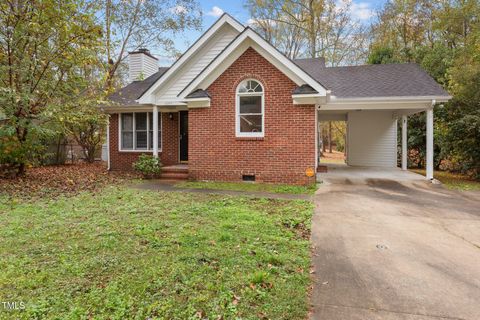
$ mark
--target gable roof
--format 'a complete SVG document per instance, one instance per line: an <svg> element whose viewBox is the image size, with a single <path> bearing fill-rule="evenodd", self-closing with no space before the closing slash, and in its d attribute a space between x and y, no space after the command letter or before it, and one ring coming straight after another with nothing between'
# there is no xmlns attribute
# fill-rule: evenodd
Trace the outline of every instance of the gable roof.
<svg viewBox="0 0 480 320"><path fill-rule="evenodd" d="M138 105L137 99L147 91L157 80L161 78L164 73L170 68L166 67L160 67L158 71L149 77L144 80L140 81L134 81L126 86L117 91L109 96L109 99L114 102L124 105Z"/></svg>
<svg viewBox="0 0 480 320"><path fill-rule="evenodd" d="M313 77L325 84L332 92L332 96L343 98L393 97L418 96L443 96L448 97L449 95L439 84L418 65L413 63L401 64L386 64L353 66L331 67L323 67L319 64L309 60L296 60L297 64L308 71Z"/></svg>
<svg viewBox="0 0 480 320"><path fill-rule="evenodd" d="M268 55L272 58L268 60L290 78L299 85L308 84L320 94L325 95L327 90L321 83L306 72L272 45L268 42L250 27L246 27L244 31L242 32L221 52L177 95L182 99L186 96L193 90L198 89L199 84L205 88L215 80L206 78L217 69L224 70L234 61L226 61L231 56L237 57L232 53L239 48L242 49L238 52L241 54L250 46L263 56ZM252 42L244 48L240 47L248 40Z"/></svg>
<svg viewBox="0 0 480 320"><path fill-rule="evenodd" d="M173 64L163 78L156 82L146 91L139 97L139 99L144 95L155 91L166 81L172 76L173 76L178 69L187 62L190 57L196 52L210 39L216 34L217 30L226 24L228 24L239 32L242 32L245 28L243 25L227 13L223 13L217 21L211 26L189 47Z"/></svg>

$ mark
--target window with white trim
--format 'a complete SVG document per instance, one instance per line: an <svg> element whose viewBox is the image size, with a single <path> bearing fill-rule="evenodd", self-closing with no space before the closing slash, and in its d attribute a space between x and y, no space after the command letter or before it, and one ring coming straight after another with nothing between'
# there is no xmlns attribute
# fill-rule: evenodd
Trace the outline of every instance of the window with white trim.
<svg viewBox="0 0 480 320"><path fill-rule="evenodd" d="M242 81L237 88L236 109L236 137L264 137L264 91L262 86L258 81L251 79Z"/></svg>
<svg viewBox="0 0 480 320"><path fill-rule="evenodd" d="M134 113L120 113L120 151L149 151L153 150L153 112L136 112ZM161 113L158 113L158 150L161 151L161 136L162 120Z"/></svg>

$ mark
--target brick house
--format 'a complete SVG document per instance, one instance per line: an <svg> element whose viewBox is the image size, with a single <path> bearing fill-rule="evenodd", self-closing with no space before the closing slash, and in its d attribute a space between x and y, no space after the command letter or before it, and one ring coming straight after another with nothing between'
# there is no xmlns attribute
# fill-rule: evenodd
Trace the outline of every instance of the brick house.
<svg viewBox="0 0 480 320"><path fill-rule="evenodd" d="M447 93L416 64L401 64L327 68L322 58L291 60L283 55L249 27L244 26L227 14L223 14L170 68L158 68L157 59L144 49L129 53L130 84L110 96L112 104L103 110L111 115L108 131L108 165L110 170L130 170L134 161L144 152L161 158L166 178L187 178L195 180L256 181L273 183L308 184L315 182L315 172L319 164L319 139L318 124L322 121L347 121L347 165L397 167L397 120L402 119L404 155L406 147L406 120L408 115L419 112L427 112L427 154L428 166L433 166L433 106L450 98Z"/></svg>

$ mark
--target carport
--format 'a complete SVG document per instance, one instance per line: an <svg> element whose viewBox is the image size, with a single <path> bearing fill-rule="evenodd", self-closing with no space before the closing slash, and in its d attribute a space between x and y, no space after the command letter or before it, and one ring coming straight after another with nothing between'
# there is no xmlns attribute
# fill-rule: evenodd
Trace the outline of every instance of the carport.
<svg viewBox="0 0 480 320"><path fill-rule="evenodd" d="M447 92L416 64L393 64L389 65L374 65L332 68L324 68L323 73L317 75L331 91L325 103L317 105L317 131L319 135L318 124L323 121L345 121L347 125L346 150L346 163L350 166L360 167L397 168L397 131L398 121L401 121L401 170L407 170L407 143L408 139L407 124L409 116L422 112L426 112L426 179L433 180L433 145L433 130L434 124L433 111L436 106L451 99ZM317 161L321 166L321 162L317 151Z"/></svg>

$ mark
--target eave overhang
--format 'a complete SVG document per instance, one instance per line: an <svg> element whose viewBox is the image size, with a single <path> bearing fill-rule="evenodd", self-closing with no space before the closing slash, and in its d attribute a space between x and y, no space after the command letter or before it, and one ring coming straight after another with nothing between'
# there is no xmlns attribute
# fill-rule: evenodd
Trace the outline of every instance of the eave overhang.
<svg viewBox="0 0 480 320"><path fill-rule="evenodd" d="M431 108L436 103L441 103L449 101L452 97L450 96L411 96L389 97L373 97L351 98L340 98L332 96L327 102L319 105L318 109L323 111L346 110L390 110L397 109L426 109Z"/></svg>

